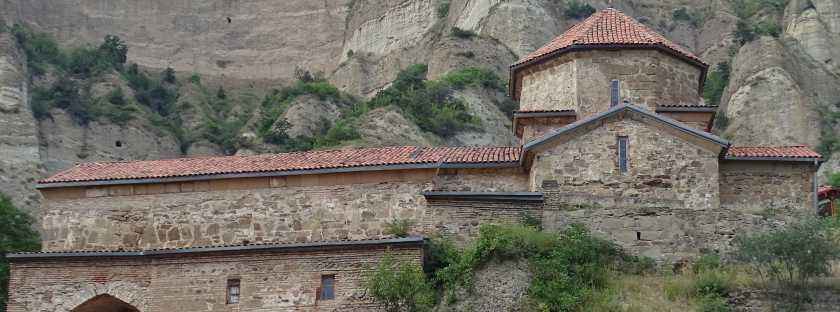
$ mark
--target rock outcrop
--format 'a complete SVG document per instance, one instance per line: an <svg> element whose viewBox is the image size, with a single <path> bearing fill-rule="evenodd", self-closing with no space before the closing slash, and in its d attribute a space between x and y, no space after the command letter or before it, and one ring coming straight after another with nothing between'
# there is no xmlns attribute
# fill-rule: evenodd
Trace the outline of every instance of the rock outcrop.
<svg viewBox="0 0 840 312"><path fill-rule="evenodd" d="M18 47L16 41L8 34L0 33L0 190L11 198L15 204L28 210L37 208L40 198L34 187L34 183L42 174L39 156L38 128L29 105L28 94L29 83L27 78L25 57Z"/></svg>

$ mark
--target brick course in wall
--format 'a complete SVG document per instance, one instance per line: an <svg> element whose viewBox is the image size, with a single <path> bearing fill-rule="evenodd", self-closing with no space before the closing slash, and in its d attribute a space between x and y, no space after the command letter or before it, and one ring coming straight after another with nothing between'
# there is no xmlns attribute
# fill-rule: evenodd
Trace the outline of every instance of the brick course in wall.
<svg viewBox="0 0 840 312"><path fill-rule="evenodd" d="M8 312L68 312L98 295L110 295L133 306L142 312L197 311L330 311L373 310L377 307L364 290L363 282L366 274L387 254L397 260L420 265L423 257L422 240L408 243L355 246L351 244L340 246L316 247L302 249L259 251L209 252L160 256L126 257L71 257L13 260ZM335 300L316 300L316 294L323 275L335 275ZM226 304L227 279L239 279L241 284L241 299L239 304Z"/></svg>

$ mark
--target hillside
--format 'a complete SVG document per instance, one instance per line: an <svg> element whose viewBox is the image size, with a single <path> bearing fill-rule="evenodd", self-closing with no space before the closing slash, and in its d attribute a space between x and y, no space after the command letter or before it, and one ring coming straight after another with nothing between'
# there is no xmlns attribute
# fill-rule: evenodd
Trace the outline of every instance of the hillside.
<svg viewBox="0 0 840 312"><path fill-rule="evenodd" d="M504 97L508 65L555 37L595 9L606 7L608 1L516 0L468 0L236 1L165 1L121 2L82 0L2 0L0 7L6 26L0 34L0 128L0 160L0 186L21 206L33 209L39 200L32 181L77 162L166 158L190 155L253 153L350 146L405 145L511 145L509 111L515 106ZM616 2L615 6L696 53L714 68L707 80L706 100L721 107L715 131L741 145L765 144L778 145L806 144L832 156L838 148L840 75L836 45L840 42L840 0L632 0ZM115 35L127 49L126 58L105 64L83 62L85 55L101 52L107 35ZM32 40L21 40L21 32L32 38L57 41L56 49L32 49ZM824 165L823 171L840 168L839 155Z"/></svg>

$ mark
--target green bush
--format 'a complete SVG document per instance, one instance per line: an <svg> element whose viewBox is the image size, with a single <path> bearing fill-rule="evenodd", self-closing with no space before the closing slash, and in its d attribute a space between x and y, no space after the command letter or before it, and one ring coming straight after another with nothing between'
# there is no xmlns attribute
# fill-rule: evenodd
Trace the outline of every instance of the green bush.
<svg viewBox="0 0 840 312"><path fill-rule="evenodd" d="M764 20L760 22L754 26L754 31L757 35L762 36L770 36L778 38L782 32L781 26L777 22Z"/></svg>
<svg viewBox="0 0 840 312"><path fill-rule="evenodd" d="M40 251L40 241L38 232L34 230L35 221L29 214L15 207L9 198L0 192L0 255L10 252L17 252ZM5 311L8 291L9 275L9 266L6 258L1 256L0 257L0 311Z"/></svg>
<svg viewBox="0 0 840 312"><path fill-rule="evenodd" d="M116 105L121 106L126 104L125 96L123 91L121 87L118 86L118 87L109 92L107 96L107 101L112 104Z"/></svg>
<svg viewBox="0 0 840 312"><path fill-rule="evenodd" d="M732 287L729 277L725 272L718 270L707 270L709 271L704 271L698 274L694 282L694 287L697 298L698 297L714 296L723 297L727 296Z"/></svg>
<svg viewBox="0 0 840 312"><path fill-rule="evenodd" d="M567 7L565 11L565 17L573 19L579 19L588 17L596 11L594 7L587 3L576 0L567 1Z"/></svg>
<svg viewBox="0 0 840 312"><path fill-rule="evenodd" d="M449 15L450 0L440 0L437 7L437 14L439 18L445 18Z"/></svg>
<svg viewBox="0 0 840 312"><path fill-rule="evenodd" d="M470 39L477 36L478 35L474 32L470 30L466 30L456 27L452 27L451 30L451 35L454 37L462 39Z"/></svg>
<svg viewBox="0 0 840 312"><path fill-rule="evenodd" d="M410 233L411 228L414 223L413 221L405 219L395 219L391 221L386 223L385 226L384 233L388 235L393 235L397 237L408 237Z"/></svg>
<svg viewBox="0 0 840 312"><path fill-rule="evenodd" d="M120 69L127 60L128 47L118 36L112 35L106 35L102 43L99 48L99 54L105 61L113 66L117 69Z"/></svg>
<svg viewBox="0 0 840 312"><path fill-rule="evenodd" d="M830 275L831 263L840 257L840 248L837 241L829 238L827 231L829 229L825 221L813 219L807 219L770 232L739 236L735 243L736 248L735 259L746 264L762 278L784 285L803 285L813 278Z"/></svg>
<svg viewBox="0 0 840 312"><path fill-rule="evenodd" d="M368 294L378 303L382 305L385 311L395 312L404 311L408 312L423 311L431 311L436 299L434 290L419 265L397 261L391 255L386 255L380 262L374 271L368 275L365 281L365 286Z"/></svg>
<svg viewBox="0 0 840 312"><path fill-rule="evenodd" d="M538 310L565 311L573 310L585 302L593 290L604 287L610 269L622 256L621 252L613 243L592 236L583 226L574 225L559 233L549 233L540 231L532 227L521 225L481 225L477 239L455 259L449 259L449 265L437 271L436 277L440 284L444 285L450 300L454 300L454 289L461 287L471 288L474 270L490 260L528 259L534 277L529 288L529 297Z"/></svg>
<svg viewBox="0 0 840 312"><path fill-rule="evenodd" d="M707 104L715 106L719 105L725 89L728 86L730 78L730 66L728 62L723 62L716 65L715 69L708 73L703 90L703 96Z"/></svg>
<svg viewBox="0 0 840 312"><path fill-rule="evenodd" d="M698 303L698 312L731 312L732 308L728 304L726 299L722 297L713 295L711 296L706 296L700 299Z"/></svg>
<svg viewBox="0 0 840 312"><path fill-rule="evenodd" d="M703 272L716 270L721 268L721 259L719 255L711 253L705 253L693 263L692 269L695 274L698 274Z"/></svg>
<svg viewBox="0 0 840 312"><path fill-rule="evenodd" d="M688 8L682 7L677 9L672 12L672 18L677 21L681 21L690 23L693 27L701 27L704 21L704 17L703 14L694 12L689 12Z"/></svg>

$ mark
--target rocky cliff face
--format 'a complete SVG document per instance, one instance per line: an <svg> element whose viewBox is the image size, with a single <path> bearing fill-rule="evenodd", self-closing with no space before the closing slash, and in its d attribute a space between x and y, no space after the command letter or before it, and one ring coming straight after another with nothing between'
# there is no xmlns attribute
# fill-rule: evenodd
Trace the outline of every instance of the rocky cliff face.
<svg viewBox="0 0 840 312"><path fill-rule="evenodd" d="M12 197L13 201L22 207L29 209L36 208L40 196L34 189L34 181L44 173L40 165L38 128L29 106L28 99L28 87L25 58L10 35L0 34L0 188L6 194Z"/></svg>
<svg viewBox="0 0 840 312"><path fill-rule="evenodd" d="M173 68L183 77L195 72L209 80L222 81L231 88L256 89L288 84L295 78L295 68L320 73L341 90L364 99L387 87L401 70L414 63L429 64L429 78L436 78L456 68L485 67L506 78L508 65L578 22L563 0L442 0L242 1L214 0L210 1L0 0L0 13L7 24L18 22L51 34L66 46L99 42L106 34L118 34L129 46L129 61L151 69ZM838 131L824 128L838 124L826 119L825 111L840 112L840 49L840 0L792 0L776 15L762 11L758 15L775 20L782 28L777 38L766 36L740 46L733 34L738 17L729 0L627 0L614 5L698 54L711 65L731 62L731 78L721 100L721 110L730 122L719 132L739 144L805 144L817 148ZM0 142L0 183L23 206L34 206L37 197L31 188L33 179L80 161L139 159L178 157L182 152L175 137L155 129L148 121L136 120L122 126L99 120L82 127L58 110L49 120L34 121L29 110L25 62L15 43L4 34L0 44ZM375 109L361 118L361 140L351 145L417 144L422 145L505 145L511 142L508 118L492 104L500 95L481 89L469 89L455 93L481 121L481 126L445 139L423 132L394 108ZM312 121L336 119L341 109L335 103L302 97L285 113L295 135L313 132ZM191 145L188 155L219 154L220 147L200 138ZM197 128L193 121L206 111L183 111L184 128ZM607 0L583 1L599 9L607 6ZM823 170L840 169L839 154ZM466 35L453 36L453 28L466 31ZM189 89L181 97L189 98Z"/></svg>

